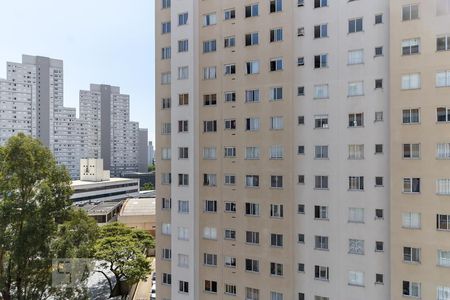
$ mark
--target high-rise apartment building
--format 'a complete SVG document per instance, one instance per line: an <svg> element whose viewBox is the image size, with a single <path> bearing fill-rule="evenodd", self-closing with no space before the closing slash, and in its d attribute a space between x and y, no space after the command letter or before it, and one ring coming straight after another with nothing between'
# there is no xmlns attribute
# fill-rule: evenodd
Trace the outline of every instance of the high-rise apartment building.
<svg viewBox="0 0 450 300"><path fill-rule="evenodd" d="M425 299L434 299L443 300L450 299L450 283L448 279L450 275L450 204L449 200L450 190L450 132L449 128L450 70L450 0L419 1L390 1L390 61L391 89L390 96L391 148L391 241L392 245L391 258L391 299L400 299L404 296Z"/></svg>
<svg viewBox="0 0 450 300"><path fill-rule="evenodd" d="M137 159L138 163L138 172L148 172L148 168L149 164L148 155L149 150L148 149L149 145L148 136L148 129L141 129L143 128L139 129L138 140L138 155Z"/></svg>
<svg viewBox="0 0 450 300"><path fill-rule="evenodd" d="M80 91L80 118L85 125L88 132L86 136L86 142L84 145L84 158L103 158L104 168L110 170L112 176L121 176L122 172L137 171L139 163L144 164L145 162L140 163L138 155L139 127L139 123L130 121L130 100L129 95L121 94L119 87L106 85L91 84L89 91L84 90ZM144 159L146 160L147 149L144 149Z"/></svg>
<svg viewBox="0 0 450 300"><path fill-rule="evenodd" d="M450 180L446 163L450 156L450 134L445 126L450 120L448 100L450 83L450 0L411 1L365 0L339 1L330 0L204 1L181 1L157 0L156 5L156 50L157 206L158 214L157 249L158 299L223 299L318 300L395 299L412 298L449 300L450 244L447 234L450 229Z"/></svg>
<svg viewBox="0 0 450 300"><path fill-rule="evenodd" d="M76 118L76 112L74 108L67 108L63 106L63 61L39 56L22 55L22 63L7 62L7 83L2 84L10 91L10 96L1 104L6 110L1 109L0 120L16 127L20 124L26 125L26 129L1 129L6 131L2 133L2 143L11 136L19 132L25 132L37 138L53 152L58 163L66 166L71 175L76 178L79 176L80 145L82 125ZM30 88L30 93L24 97L23 91Z"/></svg>

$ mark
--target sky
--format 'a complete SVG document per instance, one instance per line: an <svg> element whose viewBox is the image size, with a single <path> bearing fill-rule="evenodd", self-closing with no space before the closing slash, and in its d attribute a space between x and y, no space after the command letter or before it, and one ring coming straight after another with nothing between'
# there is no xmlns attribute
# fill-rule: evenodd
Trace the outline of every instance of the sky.
<svg viewBox="0 0 450 300"><path fill-rule="evenodd" d="M64 60L64 102L67 107L79 107L79 90L89 89L90 83L99 83L120 86L122 93L130 95L131 120L140 122L140 128L149 128L149 140L154 140L154 0L0 0L0 26L2 30L0 44L0 78L6 78L6 61L21 62L22 54L45 56Z"/></svg>

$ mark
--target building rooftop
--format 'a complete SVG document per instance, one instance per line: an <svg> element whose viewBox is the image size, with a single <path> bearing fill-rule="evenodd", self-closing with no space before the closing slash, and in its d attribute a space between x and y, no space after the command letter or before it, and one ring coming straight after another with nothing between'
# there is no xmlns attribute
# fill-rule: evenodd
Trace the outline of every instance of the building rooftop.
<svg viewBox="0 0 450 300"><path fill-rule="evenodd" d="M78 180L72 181L72 187L82 186L89 185L102 184L115 183L124 182L132 180L132 181L136 181L136 179L124 178L110 178L109 180L105 181L88 181Z"/></svg>
<svg viewBox="0 0 450 300"><path fill-rule="evenodd" d="M134 216L151 215L155 215L156 211L155 209L155 205L156 201L155 198L130 198L125 201L122 207L120 214L120 216Z"/></svg>
<svg viewBox="0 0 450 300"><path fill-rule="evenodd" d="M122 201L108 201L106 202L95 203L95 202L90 203L74 204L78 207L84 210L89 214L87 215L103 215L108 213L112 211L122 204L124 202Z"/></svg>

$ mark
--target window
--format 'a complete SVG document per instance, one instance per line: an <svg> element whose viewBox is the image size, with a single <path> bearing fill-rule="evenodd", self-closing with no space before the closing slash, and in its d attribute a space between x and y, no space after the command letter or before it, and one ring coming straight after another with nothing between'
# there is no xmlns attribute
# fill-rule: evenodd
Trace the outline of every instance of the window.
<svg viewBox="0 0 450 300"><path fill-rule="evenodd" d="M234 175L229 174L225 174L224 177L224 185L235 185L236 183L236 176Z"/></svg>
<svg viewBox="0 0 450 300"><path fill-rule="evenodd" d="M224 48L230 48L235 47L236 41L235 36L229 36L224 38Z"/></svg>
<svg viewBox="0 0 450 300"><path fill-rule="evenodd" d="M162 259L167 260L171 260L171 249L163 248L162 251Z"/></svg>
<svg viewBox="0 0 450 300"><path fill-rule="evenodd" d="M212 106L217 104L217 94L206 94L208 95L203 95L203 104L206 106Z"/></svg>
<svg viewBox="0 0 450 300"><path fill-rule="evenodd" d="M450 49L450 35L446 34L448 35L438 36L436 39L436 47L437 51L449 51Z"/></svg>
<svg viewBox="0 0 450 300"><path fill-rule="evenodd" d="M416 38L412 39L402 40L402 55L407 55L418 54L420 51L419 47L420 43L420 39L418 38Z"/></svg>
<svg viewBox="0 0 450 300"><path fill-rule="evenodd" d="M214 66L210 67L207 67L203 68L203 79L205 80L209 80L216 79L216 67Z"/></svg>
<svg viewBox="0 0 450 300"><path fill-rule="evenodd" d="M348 126L351 127L360 127L364 126L364 114L362 113L353 113L348 115Z"/></svg>
<svg viewBox="0 0 450 300"><path fill-rule="evenodd" d="M383 79L375 79L375 89L379 89L383 88Z"/></svg>
<svg viewBox="0 0 450 300"><path fill-rule="evenodd" d="M204 265L211 266L217 266L217 255L215 254L204 253Z"/></svg>
<svg viewBox="0 0 450 300"><path fill-rule="evenodd" d="M328 115L318 115L314 116L314 128L318 129L323 128L325 129L328 128Z"/></svg>
<svg viewBox="0 0 450 300"><path fill-rule="evenodd" d="M189 291L189 283L186 281L179 281L179 292L184 293L188 293Z"/></svg>
<svg viewBox="0 0 450 300"><path fill-rule="evenodd" d="M189 266L189 256L184 254L178 254L178 266L184 268L188 268Z"/></svg>
<svg viewBox="0 0 450 300"><path fill-rule="evenodd" d="M246 130L249 131L255 131L259 130L260 126L260 122L259 118L247 118L246 121Z"/></svg>
<svg viewBox="0 0 450 300"><path fill-rule="evenodd" d="M250 46L259 44L259 36L258 32L253 32L255 33L249 33L245 35L245 46Z"/></svg>
<svg viewBox="0 0 450 300"><path fill-rule="evenodd" d="M384 243L381 241L376 241L375 244L375 251L378 252L383 252L384 250Z"/></svg>
<svg viewBox="0 0 450 300"><path fill-rule="evenodd" d="M375 154L382 154L383 152L383 145L381 144L375 144Z"/></svg>
<svg viewBox="0 0 450 300"><path fill-rule="evenodd" d="M235 240L236 238L236 231L231 229L225 229L224 234L224 239L227 240Z"/></svg>
<svg viewBox="0 0 450 300"><path fill-rule="evenodd" d="M314 218L317 219L328 220L328 207L326 206L314 206Z"/></svg>
<svg viewBox="0 0 450 300"><path fill-rule="evenodd" d="M314 99L328 99L329 97L329 91L328 84L323 84L319 85L315 85L314 88Z"/></svg>
<svg viewBox="0 0 450 300"><path fill-rule="evenodd" d="M297 213L300 214L305 214L305 205L303 204L298 204L297 207Z"/></svg>
<svg viewBox="0 0 450 300"><path fill-rule="evenodd" d="M349 248L348 253L351 254L364 255L364 240L354 239L349 239Z"/></svg>
<svg viewBox="0 0 450 300"><path fill-rule="evenodd" d="M211 121L204 121L203 124L203 132L217 132L217 121L215 120Z"/></svg>
<svg viewBox="0 0 450 300"><path fill-rule="evenodd" d="M249 202L245 203L245 215L250 216L259 216L259 204L253 203L247 203Z"/></svg>
<svg viewBox="0 0 450 300"><path fill-rule="evenodd" d="M259 90L257 89L253 90L246 90L245 95L245 101L248 102L259 102Z"/></svg>
<svg viewBox="0 0 450 300"><path fill-rule="evenodd" d="M364 208L360 208L350 207L349 210L348 222L353 223L364 223Z"/></svg>
<svg viewBox="0 0 450 300"><path fill-rule="evenodd" d="M171 198L162 198L162 209L170 210L171 208Z"/></svg>
<svg viewBox="0 0 450 300"><path fill-rule="evenodd" d="M161 176L161 184L166 185L171 184L171 173L162 173Z"/></svg>
<svg viewBox="0 0 450 300"><path fill-rule="evenodd" d="M171 4L171 0L162 0L162 9L170 8Z"/></svg>
<svg viewBox="0 0 450 300"><path fill-rule="evenodd" d="M315 25L314 28L314 38L316 39L321 38L328 37L328 29L327 24L321 24L319 25Z"/></svg>
<svg viewBox="0 0 450 300"><path fill-rule="evenodd" d="M350 176L349 179L349 190L352 191L364 190L364 177L362 176Z"/></svg>
<svg viewBox="0 0 450 300"><path fill-rule="evenodd" d="M236 65L234 64L226 64L224 67L224 75L232 75L236 74Z"/></svg>
<svg viewBox="0 0 450 300"><path fill-rule="evenodd" d="M328 6L328 0L314 0L314 8L317 8L324 7Z"/></svg>
<svg viewBox="0 0 450 300"><path fill-rule="evenodd" d="M259 12L259 9L258 4L254 4L246 6L245 7L245 18L253 17L258 16Z"/></svg>
<svg viewBox="0 0 450 300"><path fill-rule="evenodd" d="M439 286L437 289L437 300L450 300L450 287Z"/></svg>
<svg viewBox="0 0 450 300"><path fill-rule="evenodd" d="M258 260L250 259L245 259L245 270L249 272L259 272L259 262ZM256 299L258 299L257 297Z"/></svg>
<svg viewBox="0 0 450 300"><path fill-rule="evenodd" d="M224 19L227 20L235 19L236 16L235 9L226 9L224 12Z"/></svg>
<svg viewBox="0 0 450 300"><path fill-rule="evenodd" d="M186 66L181 66L183 67L178 67L178 80L185 80L189 78L189 68Z"/></svg>
<svg viewBox="0 0 450 300"><path fill-rule="evenodd" d="M162 50L161 59L170 59L171 57L171 47L163 47Z"/></svg>
<svg viewBox="0 0 450 300"><path fill-rule="evenodd" d="M315 159L328 159L328 146L326 145L317 145L319 146L315 146Z"/></svg>
<svg viewBox="0 0 450 300"><path fill-rule="evenodd" d="M321 280L325 280L328 281L329 279L329 268L325 266L323 266L315 265L315 279Z"/></svg>
<svg viewBox="0 0 450 300"><path fill-rule="evenodd" d="M359 271L349 271L348 276L348 281L349 285L362 286L364 286L364 273Z"/></svg>
<svg viewBox="0 0 450 300"><path fill-rule="evenodd" d="M376 57L384 55L383 54L383 47L381 46L377 47L375 47L375 52L374 56Z"/></svg>
<svg viewBox="0 0 450 300"><path fill-rule="evenodd" d="M364 145L362 144L350 144L352 145L348 145L348 159L351 160L357 160L364 159Z"/></svg>
<svg viewBox="0 0 450 300"><path fill-rule="evenodd" d="M305 153L305 147L304 145L301 145L297 146L297 154L300 155L304 155Z"/></svg>
<svg viewBox="0 0 450 300"><path fill-rule="evenodd" d="M404 109L402 112L402 116L403 116L402 120L403 124L418 124L420 121L420 116L419 109Z"/></svg>
<svg viewBox="0 0 450 300"><path fill-rule="evenodd" d="M403 178L403 192L406 193L420 193L420 178Z"/></svg>
<svg viewBox="0 0 450 300"><path fill-rule="evenodd" d="M402 79L401 87L403 90L414 89L419 89L421 85L421 81L420 74L416 73L412 73L414 74L407 74L402 76L401 81Z"/></svg>
<svg viewBox="0 0 450 300"><path fill-rule="evenodd" d="M259 61L248 61L250 62L246 62L246 73L247 75L254 74L258 74L259 72Z"/></svg>
<svg viewBox="0 0 450 300"><path fill-rule="evenodd" d="M233 91L227 91L229 92L225 92L224 95L225 102L235 102L236 100L236 93Z"/></svg>
<svg viewBox="0 0 450 300"><path fill-rule="evenodd" d="M298 184L304 184L305 182L305 176L303 175L298 175Z"/></svg>
<svg viewBox="0 0 450 300"><path fill-rule="evenodd" d="M167 285L171 285L171 274L169 273L163 273L162 276L162 283Z"/></svg>
<svg viewBox="0 0 450 300"><path fill-rule="evenodd" d="M215 25L217 21L216 14L214 13L209 13L211 14L204 15L203 18L203 26L206 26Z"/></svg>
<svg viewBox="0 0 450 300"><path fill-rule="evenodd" d="M297 242L300 244L304 244L305 242L305 234L303 234L299 233L298 235L297 233Z"/></svg>
<svg viewBox="0 0 450 300"><path fill-rule="evenodd" d="M251 147L246 147L245 158L246 159L254 160L255 159L259 159L260 157L260 151L259 147L253 146Z"/></svg>
<svg viewBox="0 0 450 300"><path fill-rule="evenodd" d="M178 174L178 185L181 186L187 186L189 183L189 175L187 174Z"/></svg>
<svg viewBox="0 0 450 300"><path fill-rule="evenodd" d="M315 69L324 68L328 67L328 55L326 54L322 54L320 55L315 55L314 58L314 67Z"/></svg>
<svg viewBox="0 0 450 300"><path fill-rule="evenodd" d="M450 87L450 70L446 71L436 73L436 87Z"/></svg>
<svg viewBox="0 0 450 300"><path fill-rule="evenodd" d="M283 247L283 235L281 234L271 234L271 246L274 247Z"/></svg>
<svg viewBox="0 0 450 300"><path fill-rule="evenodd" d="M275 292L271 291L270 296L270 300L283 300L283 294L279 292Z"/></svg>
<svg viewBox="0 0 450 300"><path fill-rule="evenodd" d="M181 106L184 105L188 105L189 103L189 94L185 93L181 94L179 94L178 97L179 102L177 103Z"/></svg>
<svg viewBox="0 0 450 300"><path fill-rule="evenodd" d="M382 219L384 218L383 209L375 209L375 218L378 219Z"/></svg>
<svg viewBox="0 0 450 300"><path fill-rule="evenodd" d="M450 229L450 215L444 215L438 214L436 215L436 219L437 229L440 230L444 230L449 231Z"/></svg>
<svg viewBox="0 0 450 300"><path fill-rule="evenodd" d="M439 159L450 159L450 144L448 143L441 143L437 144L437 152L436 157Z"/></svg>
<svg viewBox="0 0 450 300"><path fill-rule="evenodd" d="M298 87L297 88L297 95L300 96L305 96L305 88L304 86L300 86Z"/></svg>
<svg viewBox="0 0 450 300"><path fill-rule="evenodd" d="M281 87L271 87L270 90L269 100L273 101L282 100L283 98L283 88Z"/></svg>
<svg viewBox="0 0 450 300"><path fill-rule="evenodd" d="M216 293L217 293L217 283L216 281L206 280L205 281L205 292Z"/></svg>
<svg viewBox="0 0 450 300"><path fill-rule="evenodd" d="M437 191L436 191L438 195L450 195L450 179L438 179L436 183L437 188L436 186Z"/></svg>
<svg viewBox="0 0 450 300"><path fill-rule="evenodd" d="M224 157L236 157L236 147L225 147L223 153L224 151Z"/></svg>
<svg viewBox="0 0 450 300"><path fill-rule="evenodd" d="M305 272L305 264L303 263L298 263L297 266L297 271L300 272Z"/></svg>
<svg viewBox="0 0 450 300"><path fill-rule="evenodd" d="M421 215L420 213L408 212L406 213L402 213L402 227L410 229L420 229L421 227Z"/></svg>
<svg viewBox="0 0 450 300"><path fill-rule="evenodd" d="M236 285L225 284L225 291L224 293L228 295L236 295L237 291Z"/></svg>
<svg viewBox="0 0 450 300"><path fill-rule="evenodd" d="M328 250L328 237L326 236L315 236L315 249L318 250Z"/></svg>
<svg viewBox="0 0 450 300"><path fill-rule="evenodd" d="M162 231L162 234L165 235L171 235L171 224L169 223L163 223L161 227Z"/></svg>
<svg viewBox="0 0 450 300"><path fill-rule="evenodd" d="M376 15L375 16L375 25L380 24L384 23L383 22L383 14L378 14Z"/></svg>
<svg viewBox="0 0 450 300"><path fill-rule="evenodd" d="M162 98L161 101L161 108L164 109L170 109L171 105L171 98Z"/></svg>
<svg viewBox="0 0 450 300"><path fill-rule="evenodd" d="M437 107L437 122L446 122L450 121L450 109L448 108L443 107L439 107L438 109Z"/></svg>
<svg viewBox="0 0 450 300"><path fill-rule="evenodd" d="M188 14L187 12L185 13L179 14L178 17L178 24L179 26L186 25L188 21Z"/></svg>
<svg viewBox="0 0 450 300"><path fill-rule="evenodd" d="M403 158L408 159L419 159L420 157L420 144L403 144Z"/></svg>
<svg viewBox="0 0 450 300"><path fill-rule="evenodd" d="M216 148L214 147L207 147L203 148L203 158L207 160L214 159L216 159Z"/></svg>
<svg viewBox="0 0 450 300"><path fill-rule="evenodd" d="M235 213L236 211L236 203L234 202L225 202L225 212L230 213Z"/></svg>
<svg viewBox="0 0 450 300"><path fill-rule="evenodd" d="M282 145L272 145L274 146L270 146L269 158L272 159L283 159L284 153L284 149Z"/></svg>
<svg viewBox="0 0 450 300"><path fill-rule="evenodd" d="M161 148L161 159L164 160L170 160L171 158L171 148Z"/></svg>
<svg viewBox="0 0 450 300"><path fill-rule="evenodd" d="M277 176L272 175L271 178L271 188L283 188L283 176L275 175Z"/></svg>
<svg viewBox="0 0 450 300"><path fill-rule="evenodd" d="M360 64L364 63L364 53L363 49L359 49L357 50L352 50L348 51L348 64L351 65Z"/></svg>
<svg viewBox="0 0 450 300"><path fill-rule="evenodd" d="M236 120L234 119L227 119L229 120L224 120L224 126L225 130L235 130L236 128Z"/></svg>
<svg viewBox="0 0 450 300"><path fill-rule="evenodd" d="M188 241L189 239L189 229L185 227L178 227L178 240Z"/></svg>
<svg viewBox="0 0 450 300"><path fill-rule="evenodd" d="M298 116L297 121L298 125L304 125L305 123L305 117L303 116Z"/></svg>
<svg viewBox="0 0 450 300"><path fill-rule="evenodd" d="M403 295L405 296L409 296L418 298L421 297L421 287L420 283L407 281L403 281L403 285L402 283L403 289Z"/></svg>
<svg viewBox="0 0 450 300"><path fill-rule="evenodd" d="M170 72L166 72L161 74L161 84L163 85L167 85L171 84L171 74Z"/></svg>
<svg viewBox="0 0 450 300"><path fill-rule="evenodd" d="M364 94L363 81L359 81L357 82L349 82L348 85L348 95L349 97L356 96L361 96Z"/></svg>
<svg viewBox="0 0 450 300"><path fill-rule="evenodd" d="M270 66L269 70L273 72L274 71L278 71L283 70L283 59L281 58L273 58L275 59L271 59L270 62L269 66Z"/></svg>
<svg viewBox="0 0 450 300"><path fill-rule="evenodd" d="M282 11L282 0L271 0L270 3L270 13L273 13Z"/></svg>
<svg viewBox="0 0 450 300"><path fill-rule="evenodd" d="M363 30L363 18L356 18L354 19L350 19L348 22L348 33L362 32Z"/></svg>
<svg viewBox="0 0 450 300"><path fill-rule="evenodd" d="M270 265L270 275L275 276L283 276L283 264L271 262Z"/></svg>
<svg viewBox="0 0 450 300"><path fill-rule="evenodd" d="M411 263L411 262L416 263L420 263L420 248L407 247L403 247L403 261Z"/></svg>
<svg viewBox="0 0 450 300"><path fill-rule="evenodd" d="M375 186L378 187L382 187L383 185L383 177L378 176L376 177L375 178Z"/></svg>
<svg viewBox="0 0 450 300"><path fill-rule="evenodd" d="M328 189L328 176L315 176L315 189Z"/></svg>
<svg viewBox="0 0 450 300"><path fill-rule="evenodd" d="M270 42L278 42L283 40L283 29L281 28L270 29Z"/></svg>
<svg viewBox="0 0 450 300"><path fill-rule="evenodd" d="M446 267L450 267L450 251L448 251L438 250L438 265L441 266Z"/></svg>
<svg viewBox="0 0 450 300"><path fill-rule="evenodd" d="M204 174L203 178L203 185L206 186L216 186L216 174Z"/></svg>
<svg viewBox="0 0 450 300"><path fill-rule="evenodd" d="M304 57L298 57L297 60L297 66L304 66L305 62Z"/></svg>
<svg viewBox="0 0 450 300"><path fill-rule="evenodd" d="M304 5L304 0L298 0L297 3L298 8L299 7L303 7Z"/></svg>
<svg viewBox="0 0 450 300"><path fill-rule="evenodd" d="M246 287L245 298L245 300L260 300L259 295L259 290L257 289Z"/></svg>
<svg viewBox="0 0 450 300"><path fill-rule="evenodd" d="M375 112L375 120L373 121L378 122L379 122L383 121L384 117L383 119L383 112L381 111L377 112Z"/></svg>
<svg viewBox="0 0 450 300"><path fill-rule="evenodd" d="M279 130L283 129L284 125L283 118L282 116L277 116L275 117L271 117L270 120L270 126L271 130Z"/></svg>
<svg viewBox="0 0 450 300"><path fill-rule="evenodd" d="M215 52L217 48L217 45L216 40L208 40L203 42L203 53Z"/></svg>
<svg viewBox="0 0 450 300"><path fill-rule="evenodd" d="M225 267L234 268L236 267L236 259L235 257L225 256L224 259L224 263Z"/></svg>
<svg viewBox="0 0 450 300"><path fill-rule="evenodd" d="M204 212L214 213L217 212L217 201L215 200L205 200L205 203Z"/></svg>
<svg viewBox="0 0 450 300"><path fill-rule="evenodd" d="M203 234L203 238L210 240L216 240L217 238L217 229L213 227L204 227Z"/></svg>
<svg viewBox="0 0 450 300"><path fill-rule="evenodd" d="M186 214L189 213L189 201L185 200L179 200L178 203L178 212L182 214Z"/></svg>
<svg viewBox="0 0 450 300"><path fill-rule="evenodd" d="M162 25L162 34L166 34L171 32L171 23L170 21L168 22L163 22Z"/></svg>
<svg viewBox="0 0 450 300"><path fill-rule="evenodd" d="M419 8L418 4L409 4L402 7L402 21L406 21L418 19L419 17Z"/></svg>
<svg viewBox="0 0 450 300"><path fill-rule="evenodd" d="M188 120L179 120L178 123L178 132L180 133L184 132L188 132Z"/></svg>

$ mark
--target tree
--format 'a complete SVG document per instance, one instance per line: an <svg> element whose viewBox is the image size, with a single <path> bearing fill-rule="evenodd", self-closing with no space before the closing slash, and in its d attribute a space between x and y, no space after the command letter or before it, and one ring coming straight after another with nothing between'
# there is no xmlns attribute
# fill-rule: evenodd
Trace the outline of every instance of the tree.
<svg viewBox="0 0 450 300"><path fill-rule="evenodd" d="M127 294L127 289L133 284L141 280L145 279L150 272L150 263L146 256L146 250L154 248L154 239L147 231L127 227L120 223L111 223L101 227L100 232L100 236L96 243L95 250L95 258L100 261L100 266L103 270L97 270L107 278L111 292L111 297L120 295L123 296ZM115 278L115 284L114 288L111 281L104 271L106 269L112 272Z"/></svg>
<svg viewBox="0 0 450 300"><path fill-rule="evenodd" d="M51 273L52 259L58 254L74 255L89 252L89 246L84 246L84 240L76 240L69 236L61 237L71 231L63 228L70 228L75 229L74 224L63 223L73 216L78 216L70 209L71 179L67 171L62 167L57 165L50 151L38 141L21 133L10 138L4 147L0 147L0 192L2 196L0 203L0 297L5 300L43 299L55 294L55 299L68 299L69 291L63 291L51 287ZM80 225L78 234L83 235L84 228ZM52 247L59 244L56 252ZM81 245L80 250L73 250ZM79 219L83 218L78 214Z"/></svg>
<svg viewBox="0 0 450 300"><path fill-rule="evenodd" d="M142 186L141 190L145 191L148 190L154 190L154 187L152 183L146 183Z"/></svg>
<svg viewBox="0 0 450 300"><path fill-rule="evenodd" d="M148 172L150 172L155 171L156 167L154 163L152 163L152 164L148 166Z"/></svg>

